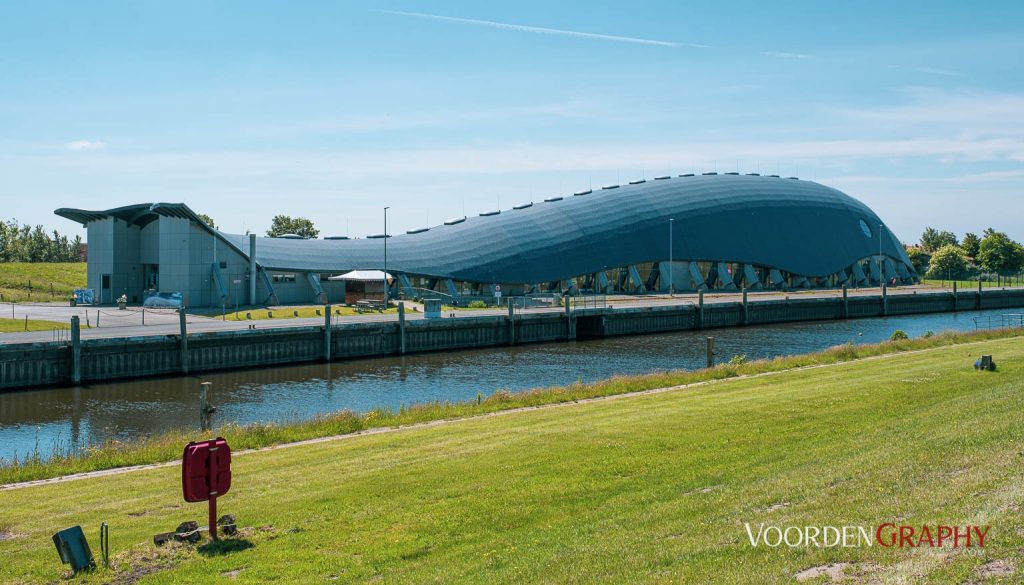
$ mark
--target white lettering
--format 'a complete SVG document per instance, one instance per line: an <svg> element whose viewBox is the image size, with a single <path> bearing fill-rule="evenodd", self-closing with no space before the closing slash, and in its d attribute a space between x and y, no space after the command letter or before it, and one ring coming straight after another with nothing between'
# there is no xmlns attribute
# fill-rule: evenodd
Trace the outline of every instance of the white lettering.
<svg viewBox="0 0 1024 585"><path fill-rule="evenodd" d="M759 527L756 539L753 534L749 523L744 523L745 528L749 538L752 547L757 547L762 537L764 529L764 525L762 522Z"/></svg>
<svg viewBox="0 0 1024 585"><path fill-rule="evenodd" d="M803 542L803 533L799 527L791 526L787 527L784 533L784 540L788 547L795 547L800 546ZM791 531L796 531L797 539L795 543L790 541L790 535Z"/></svg>
<svg viewBox="0 0 1024 585"><path fill-rule="evenodd" d="M782 531L779 527L775 526L770 526L764 530L763 540L766 545L770 547L776 547L781 544L783 539L783 535ZM769 532L774 530L777 536L774 545L769 540Z"/></svg>

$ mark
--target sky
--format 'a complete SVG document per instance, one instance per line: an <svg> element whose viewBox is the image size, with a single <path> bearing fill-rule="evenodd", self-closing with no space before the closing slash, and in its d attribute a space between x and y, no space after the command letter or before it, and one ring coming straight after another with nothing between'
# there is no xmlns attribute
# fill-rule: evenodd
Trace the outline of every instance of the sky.
<svg viewBox="0 0 1024 585"><path fill-rule="evenodd" d="M325 236L381 234L387 205L389 234L600 185L665 174L738 171L797 176L837 188L871 206L904 242L916 241L925 225L975 234L990 226L1024 241L1024 2L534 2L150 2L25 1L0 3L0 217L85 235L81 226L52 214L59 207L102 209L142 202L181 202L212 217L226 233L265 232L275 214L309 217Z"/></svg>

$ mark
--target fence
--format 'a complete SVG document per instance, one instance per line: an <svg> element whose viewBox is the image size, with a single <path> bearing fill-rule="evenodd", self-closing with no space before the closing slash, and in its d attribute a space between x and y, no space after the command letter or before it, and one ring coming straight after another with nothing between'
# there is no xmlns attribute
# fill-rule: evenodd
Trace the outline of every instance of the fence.
<svg viewBox="0 0 1024 585"><path fill-rule="evenodd" d="M973 319L976 329L1017 328L1024 328L1024 313L1005 314L973 317Z"/></svg>

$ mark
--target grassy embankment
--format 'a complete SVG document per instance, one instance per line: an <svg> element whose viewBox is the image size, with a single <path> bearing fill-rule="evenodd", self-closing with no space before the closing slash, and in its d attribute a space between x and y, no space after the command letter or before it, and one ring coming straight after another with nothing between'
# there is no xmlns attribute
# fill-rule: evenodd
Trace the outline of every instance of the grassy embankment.
<svg viewBox="0 0 1024 585"><path fill-rule="evenodd" d="M68 263L9 263L5 262L0 264L0 302L65 302L70 299L73 289L86 287L86 262Z"/></svg>
<svg viewBox="0 0 1024 585"><path fill-rule="evenodd" d="M525 394L518 403L605 393L811 364L823 364L929 346L926 351L624 397L418 427L235 457L232 491L220 500L220 511L237 515L244 533L217 546L153 548L149 537L186 519L204 519L205 505L181 503L179 468L169 467L1 492L0 581L52 582L62 572L48 536L56 529L81 523L93 540L100 521L110 522L115 569L97 571L89 583L143 576L146 583L264 582L600 582L789 583L798 571L842 561L853 582L950 583L989 581L1024 564L1021 455L1024 448L1024 350L1019 337L962 345L949 343L991 338L984 334L947 336L896 344L842 348L818 354L690 374L663 374ZM742 524L874 526L889 521L901 524L990 524L986 549L812 548L751 548ZM995 354L1001 371L976 373L970 365L981 352ZM517 399L502 395L483 401L479 410L506 408Z"/></svg>

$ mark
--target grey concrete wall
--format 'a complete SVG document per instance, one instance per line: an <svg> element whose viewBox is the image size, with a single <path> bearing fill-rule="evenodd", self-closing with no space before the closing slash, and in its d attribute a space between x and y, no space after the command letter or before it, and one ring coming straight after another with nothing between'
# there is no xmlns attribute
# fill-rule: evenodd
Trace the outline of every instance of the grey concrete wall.
<svg viewBox="0 0 1024 585"><path fill-rule="evenodd" d="M582 338L695 329L699 322L695 305L618 309L579 309L569 321L564 314L518 315L511 325L506 317L492 316L410 321L405 324L405 349L407 353L438 351L563 340L575 336ZM189 371L195 372L323 360L324 327L275 328L189 335ZM91 340L81 342L82 382L176 374L182 369L179 337L173 335L140 338ZM0 346L0 389L14 389L70 383L72 350L65 342ZM335 359L390 355L400 352L400 326L394 322L346 324L332 328L330 354ZM812 298L754 302L748 306L749 324L841 318L842 299L816 299ZM956 301L960 310L1024 307L1024 291L976 291L960 292ZM889 297L889 314L952 311L953 294L937 293ZM718 303L705 305L703 328L729 327L743 324L742 303ZM850 316L881 316L881 297L856 297L849 299Z"/></svg>

